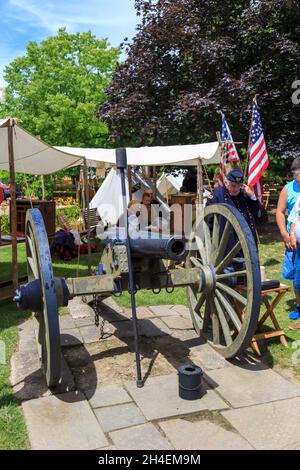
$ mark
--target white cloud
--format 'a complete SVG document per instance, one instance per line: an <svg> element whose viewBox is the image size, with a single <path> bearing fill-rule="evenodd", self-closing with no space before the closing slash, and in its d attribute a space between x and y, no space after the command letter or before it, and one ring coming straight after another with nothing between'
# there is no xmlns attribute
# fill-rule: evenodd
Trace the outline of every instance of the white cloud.
<svg viewBox="0 0 300 470"><path fill-rule="evenodd" d="M95 33L97 28L116 26L126 29L126 23L134 27L136 20L134 13L133 0L87 0L79 1L66 0L63 2L57 0L41 2L38 0L10 0L10 16L19 21L31 26L38 26L43 28L50 33L56 32L59 27L65 26L69 32L77 31L83 27L86 29L92 28Z"/></svg>
<svg viewBox="0 0 300 470"><path fill-rule="evenodd" d="M59 28L65 27L68 32L81 32L89 30L99 38L107 38L113 46L118 46L125 36L131 38L134 34L138 19L135 14L134 7L134 0L0 0L0 27L2 32L0 46L0 87L4 86L3 71L4 67L17 57L24 54L29 40L38 42L50 35L56 34Z"/></svg>

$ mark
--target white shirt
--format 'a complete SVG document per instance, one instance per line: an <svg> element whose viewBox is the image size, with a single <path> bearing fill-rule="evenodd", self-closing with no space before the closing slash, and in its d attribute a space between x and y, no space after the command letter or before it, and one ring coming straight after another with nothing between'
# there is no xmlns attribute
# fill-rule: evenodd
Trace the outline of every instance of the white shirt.
<svg viewBox="0 0 300 470"><path fill-rule="evenodd" d="M292 209L288 218L288 221L291 223L297 224L297 222L300 222L300 197L298 197Z"/></svg>

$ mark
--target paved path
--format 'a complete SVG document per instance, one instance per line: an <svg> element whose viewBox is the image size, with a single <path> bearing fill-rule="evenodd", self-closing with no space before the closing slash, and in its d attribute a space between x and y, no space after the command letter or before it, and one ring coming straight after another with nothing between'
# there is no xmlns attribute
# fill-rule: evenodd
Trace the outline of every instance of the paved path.
<svg viewBox="0 0 300 470"><path fill-rule="evenodd" d="M19 351L13 355L11 381L16 395L21 399L32 449L198 449L300 449L300 385L289 381L259 362L245 358L230 362L225 360L199 339L193 330L188 309L183 306L173 306L139 307L138 312L143 376L147 379L143 388L136 388L132 324L129 310L120 308L112 299L108 299L102 304L101 313L104 320L104 338L99 340L99 329L95 329L92 309L78 298L69 303L70 315L60 317L63 371L61 383L54 394L49 391L39 368L33 320L28 320L19 327L20 340ZM178 395L178 379L176 370L179 365L193 363L203 368L205 379L202 398L194 401L182 400Z"/></svg>

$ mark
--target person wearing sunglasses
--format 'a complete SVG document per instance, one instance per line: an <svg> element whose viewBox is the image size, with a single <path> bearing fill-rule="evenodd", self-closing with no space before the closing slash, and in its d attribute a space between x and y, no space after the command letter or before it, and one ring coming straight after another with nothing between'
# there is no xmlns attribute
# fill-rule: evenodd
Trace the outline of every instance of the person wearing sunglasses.
<svg viewBox="0 0 300 470"><path fill-rule="evenodd" d="M258 215L259 207L259 203L253 190L249 186L244 183L244 179L243 172L237 168L229 172L224 178L224 186L214 191L212 195L208 196L206 205L218 203L225 203L236 208L243 216L249 227L257 245L258 239L257 241L256 225L255 221ZM233 239L227 248L229 249L234 241Z"/></svg>

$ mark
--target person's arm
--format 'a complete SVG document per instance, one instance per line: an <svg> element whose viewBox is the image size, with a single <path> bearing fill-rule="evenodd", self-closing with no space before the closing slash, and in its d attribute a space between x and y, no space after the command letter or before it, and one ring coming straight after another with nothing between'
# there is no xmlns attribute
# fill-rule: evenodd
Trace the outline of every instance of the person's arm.
<svg viewBox="0 0 300 470"><path fill-rule="evenodd" d="M261 205L255 194L253 189L251 189L248 185L244 184L242 193L246 201L248 209L249 209L251 213L254 218L255 222L257 222L259 217L259 212Z"/></svg>
<svg viewBox="0 0 300 470"><path fill-rule="evenodd" d="M297 242L295 234L295 225L298 219L299 207L299 203L297 200L293 207L288 218L288 220L290 223L290 240L292 250L297 248Z"/></svg>
<svg viewBox="0 0 300 470"><path fill-rule="evenodd" d="M220 203L220 199L218 195L219 194L219 190L214 191L214 192L207 196L206 205L206 206L212 204Z"/></svg>
<svg viewBox="0 0 300 470"><path fill-rule="evenodd" d="M291 247L294 251L297 247L297 242L295 234L295 223L291 222L290 229L290 241Z"/></svg>
<svg viewBox="0 0 300 470"><path fill-rule="evenodd" d="M287 198L287 192L286 188L283 188L280 194L277 206L276 215L276 221L282 238L285 245L287 249L291 249L291 242L289 234L286 228L286 220Z"/></svg>

